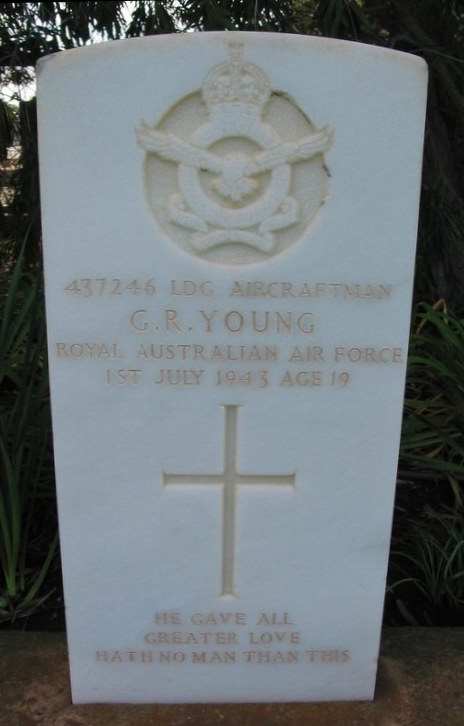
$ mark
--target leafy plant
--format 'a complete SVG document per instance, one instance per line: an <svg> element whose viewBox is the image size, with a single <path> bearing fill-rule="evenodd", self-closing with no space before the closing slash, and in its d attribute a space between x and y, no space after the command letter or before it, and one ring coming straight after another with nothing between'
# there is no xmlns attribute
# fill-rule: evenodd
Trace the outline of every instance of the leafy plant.
<svg viewBox="0 0 464 726"><path fill-rule="evenodd" d="M464 321L449 311L441 300L435 307L423 303L418 309L416 329L411 336L400 457L400 479L412 478L417 479L430 477L449 482L453 490L456 506L463 506L461 486L464 481Z"/></svg>
<svg viewBox="0 0 464 726"><path fill-rule="evenodd" d="M387 596L388 619L396 623L395 614L400 614L400 621L413 625L424 624L464 624L464 512L462 488L464 480L464 320L449 311L441 299L433 307L424 303L417 307L410 344L396 502Z"/></svg>
<svg viewBox="0 0 464 726"><path fill-rule="evenodd" d="M398 609L409 624L437 624L437 620L444 619L443 624L450 624L450 621L460 622L460 609L464 604L464 513L445 508L433 512L429 507L419 519L405 522L405 530L402 537L392 549L390 566L392 583L389 589L395 596Z"/></svg>
<svg viewBox="0 0 464 726"><path fill-rule="evenodd" d="M45 348L45 324L43 308L41 276L38 270L23 272L23 251L11 273L3 271L2 298L3 316L0 331L0 621L27 615L43 601L40 591L57 548L56 521L53 488L53 472L47 370Z"/></svg>

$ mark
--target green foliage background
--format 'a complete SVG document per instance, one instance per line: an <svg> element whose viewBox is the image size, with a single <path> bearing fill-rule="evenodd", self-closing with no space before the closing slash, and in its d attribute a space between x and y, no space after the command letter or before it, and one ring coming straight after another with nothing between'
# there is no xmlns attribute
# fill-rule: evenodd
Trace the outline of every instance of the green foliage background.
<svg viewBox="0 0 464 726"><path fill-rule="evenodd" d="M0 411L0 621L17 620L38 608L52 587L59 589L59 568L56 556L56 524L41 266L41 244L35 99L29 93L37 60L50 53L113 39L174 32L219 30L303 33L370 43L423 56L428 63L430 74L412 336L407 383L392 556L387 601L387 618L390 622L427 623L463 622L464 553L462 484L464 480L464 134L464 10L460 0L157 0L150 2L78 2L0 3L0 159ZM11 158L13 148L18 149L19 157Z"/></svg>

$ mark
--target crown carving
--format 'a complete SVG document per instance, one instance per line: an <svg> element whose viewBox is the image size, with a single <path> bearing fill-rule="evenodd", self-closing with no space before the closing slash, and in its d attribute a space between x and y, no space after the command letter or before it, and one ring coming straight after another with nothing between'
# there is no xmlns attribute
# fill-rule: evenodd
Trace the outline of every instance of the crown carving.
<svg viewBox="0 0 464 726"><path fill-rule="evenodd" d="M229 47L230 61L219 64L212 69L205 79L202 89L203 97L206 104L210 109L216 106L226 106L245 105L260 108L266 103L270 95L270 87L268 79L262 70L256 66L243 60L243 44L231 43Z"/></svg>

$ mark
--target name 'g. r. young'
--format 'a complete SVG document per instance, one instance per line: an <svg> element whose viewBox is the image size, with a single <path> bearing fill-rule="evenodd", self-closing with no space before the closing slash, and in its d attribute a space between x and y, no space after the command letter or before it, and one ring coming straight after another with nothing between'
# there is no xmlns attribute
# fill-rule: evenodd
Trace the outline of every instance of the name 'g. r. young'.
<svg viewBox="0 0 464 726"><path fill-rule="evenodd" d="M297 335L307 335L315 332L316 326L313 313L309 311L294 311L258 310L244 311L236 310L222 311L214 310L199 310L197 320L201 332L208 334L224 331L228 333L241 333ZM137 333L160 332L185 333L194 331L193 327L185 323L178 311L174 309L152 310L142 308L134 311L130 316L129 321L131 329Z"/></svg>

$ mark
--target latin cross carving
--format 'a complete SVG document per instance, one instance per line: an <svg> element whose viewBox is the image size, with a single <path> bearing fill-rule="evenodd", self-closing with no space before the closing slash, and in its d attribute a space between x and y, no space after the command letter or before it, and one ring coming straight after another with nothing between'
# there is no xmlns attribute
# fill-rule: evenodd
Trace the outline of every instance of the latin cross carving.
<svg viewBox="0 0 464 726"><path fill-rule="evenodd" d="M295 473L286 475L262 475L240 474L237 470L236 458L237 454L237 416L238 406L228 405L223 407L225 411L225 426L224 459L223 472L219 474L167 474L163 472L163 486L182 485L211 485L222 486L222 579L220 596L235 596L235 553L236 531L236 506L238 489L242 486L280 486L295 487Z"/></svg>

